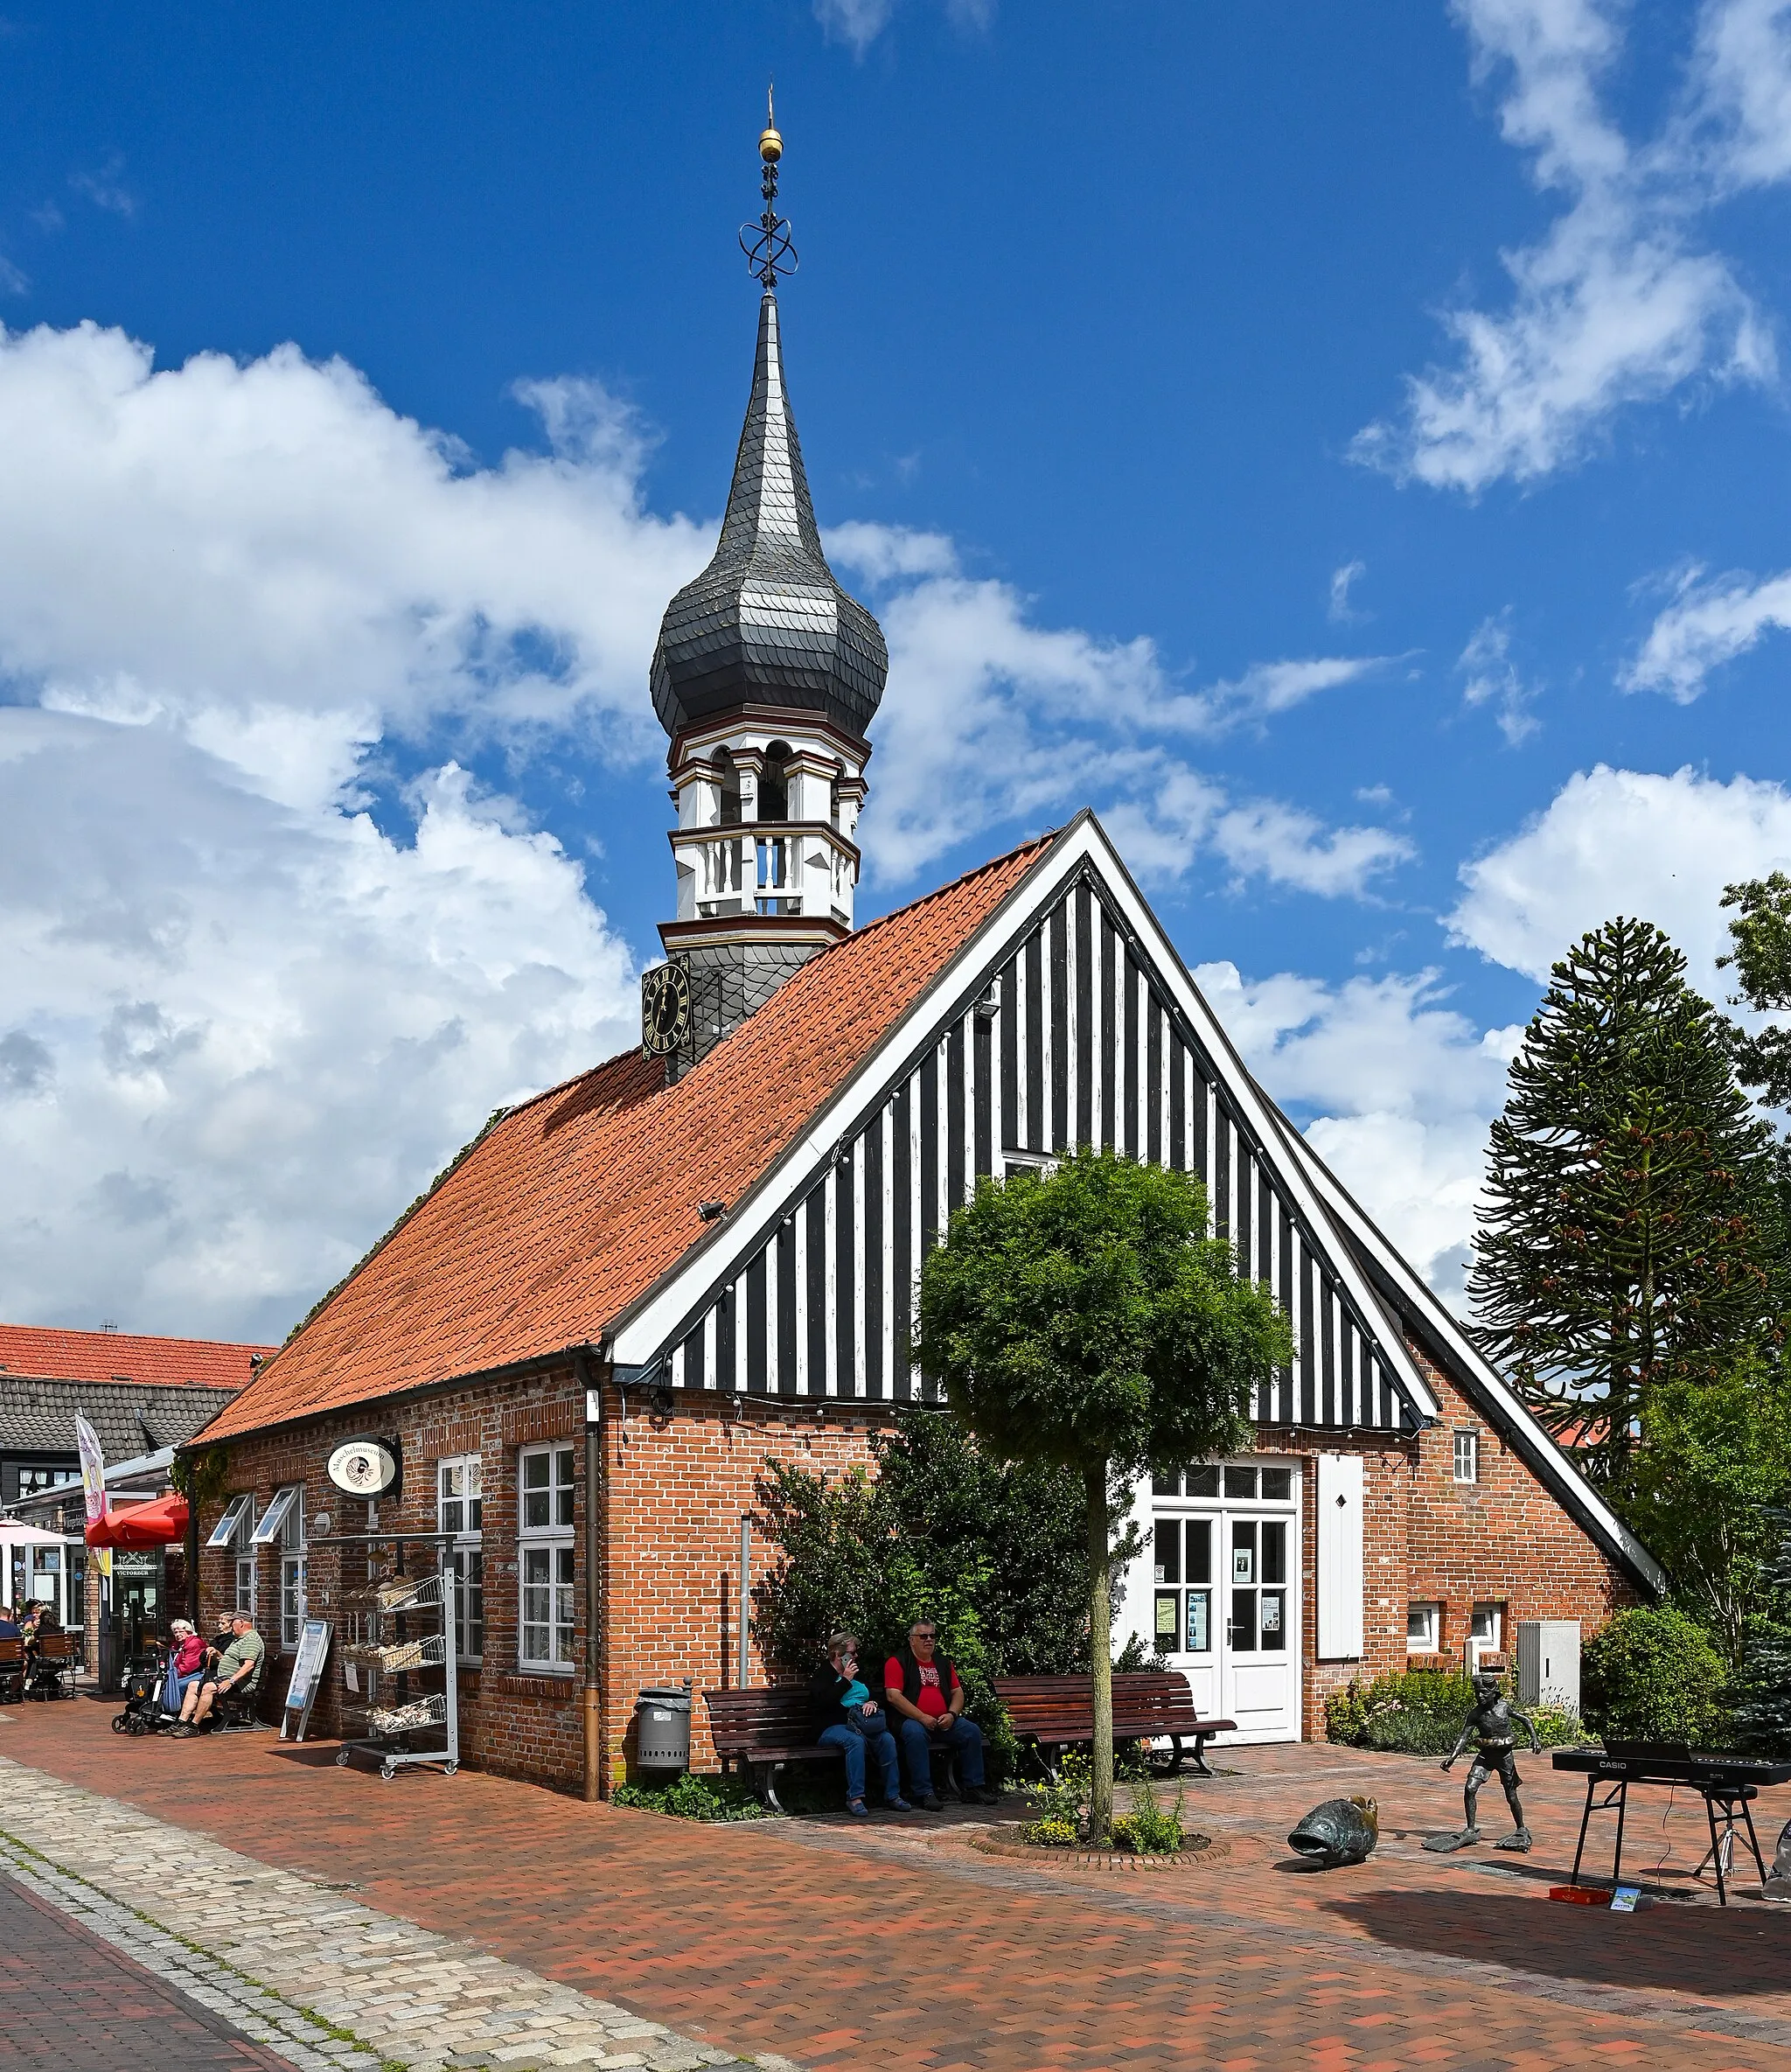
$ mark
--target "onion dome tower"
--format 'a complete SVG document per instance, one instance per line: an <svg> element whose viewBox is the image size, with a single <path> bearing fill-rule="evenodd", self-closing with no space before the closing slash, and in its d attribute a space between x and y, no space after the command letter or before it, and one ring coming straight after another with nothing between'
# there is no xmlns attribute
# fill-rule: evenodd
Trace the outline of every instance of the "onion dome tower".
<svg viewBox="0 0 1791 2072"><path fill-rule="evenodd" d="M768 124L760 139L764 213L740 238L762 291L753 382L718 548L711 562L666 608L651 670L654 709L671 738L668 764L679 820L671 838L676 868L677 917L659 927L668 961L643 980L643 1045L676 1074L745 1018L804 960L850 931L860 858L854 834L865 793L866 734L887 681L888 650L876 620L836 582L822 549L784 380L776 284L797 265L787 222L775 210L783 142L768 105Z"/></svg>

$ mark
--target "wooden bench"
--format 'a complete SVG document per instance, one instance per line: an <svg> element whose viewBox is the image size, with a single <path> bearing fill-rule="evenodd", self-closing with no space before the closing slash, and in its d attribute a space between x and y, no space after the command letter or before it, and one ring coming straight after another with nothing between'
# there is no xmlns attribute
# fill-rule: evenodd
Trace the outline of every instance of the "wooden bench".
<svg viewBox="0 0 1791 2072"><path fill-rule="evenodd" d="M1181 1770L1185 1742L1191 1742L1193 1767L1199 1775L1212 1776L1203 1755L1207 1741L1218 1734L1236 1731L1234 1721L1202 1719L1197 1714L1188 1678L1179 1671L1119 1673L1112 1677L1114 1741L1169 1741L1168 1751L1147 1750L1152 1768L1170 1776ZM1091 1743L1093 1737L1093 1696L1091 1675L997 1678L993 1686L1017 1737L1036 1743L1049 1769L1056 1770L1052 1752L1067 1746Z"/></svg>
<svg viewBox="0 0 1791 2072"><path fill-rule="evenodd" d="M738 1763L763 1803L777 1812L784 1812L775 1790L777 1775L790 1763L844 1762L841 1750L815 1742L812 1702L805 1686L789 1685L704 1691L713 1742L725 1774L730 1763ZM943 1769L949 1789L957 1789L951 1751L935 1748L930 1751L937 1788ZM875 1758L868 1753L868 1787L878 1782Z"/></svg>
<svg viewBox="0 0 1791 2072"><path fill-rule="evenodd" d="M60 1629L40 1628L34 1652L29 1657L24 1696L45 1700L73 1696L73 1678L80 1664L73 1634Z"/></svg>

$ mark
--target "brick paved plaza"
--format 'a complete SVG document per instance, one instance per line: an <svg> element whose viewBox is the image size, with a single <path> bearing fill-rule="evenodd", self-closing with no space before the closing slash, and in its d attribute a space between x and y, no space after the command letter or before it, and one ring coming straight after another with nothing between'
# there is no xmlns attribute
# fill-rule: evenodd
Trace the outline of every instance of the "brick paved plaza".
<svg viewBox="0 0 1791 2072"><path fill-rule="evenodd" d="M269 1734L189 1742L122 1741L108 1732L109 1706L87 1699L5 1714L0 1755L69 1780L647 2018L711 2048L825 2068L878 2062L941 2072L1092 2072L1105 2067L1551 2067L1654 2062L1704 2069L1779 2067L1791 2044L1791 1919L1773 1904L1667 1901L1631 1916L1549 1904L1544 1894L1571 1862L1580 1790L1534 1760L1526 1765L1532 1858L1426 1856L1418 1838L1459 1817L1459 1781L1419 1761L1305 1745L1224 1752L1230 1776L1189 1782L1194 1817L1225 1845L1216 1860L1176 1873L1037 1871L967 1847L973 1824L799 1822L703 1830L474 1774L394 1779L336 1769L331 1746L283 1747ZM1365 1788L1380 1799L1384 1842L1366 1866L1318 1875L1290 1860L1285 1831L1318 1798ZM1650 1793L1630 1820L1629 1865L1681 1891L1703 1848L1701 1810ZM0 1829L30 1793L28 1776L0 1771ZM1767 1844L1791 1810L1790 1791L1761 1800Z"/></svg>

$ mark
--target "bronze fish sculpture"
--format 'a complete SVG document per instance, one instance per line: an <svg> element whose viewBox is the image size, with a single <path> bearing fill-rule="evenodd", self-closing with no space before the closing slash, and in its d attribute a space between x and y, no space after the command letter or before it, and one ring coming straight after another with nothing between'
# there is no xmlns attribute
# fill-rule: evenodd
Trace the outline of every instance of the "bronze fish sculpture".
<svg viewBox="0 0 1791 2072"><path fill-rule="evenodd" d="M1289 1845L1301 1855L1316 1859L1324 1869L1364 1861L1378 1841L1377 1801L1370 1797L1328 1799L1307 1813L1288 1836Z"/></svg>

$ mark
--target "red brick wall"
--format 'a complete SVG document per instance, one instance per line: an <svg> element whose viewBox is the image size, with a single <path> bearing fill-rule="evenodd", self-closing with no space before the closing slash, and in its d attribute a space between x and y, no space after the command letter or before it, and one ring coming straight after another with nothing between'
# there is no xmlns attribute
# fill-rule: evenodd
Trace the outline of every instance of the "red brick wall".
<svg viewBox="0 0 1791 2072"><path fill-rule="evenodd" d="M399 1436L404 1462L400 1501L380 1505L380 1524L400 1531L435 1528L437 1461L474 1452L482 1461L485 1640L482 1665L460 1671L461 1754L467 1765L576 1789L582 1780L582 1694L585 1590L582 1389L568 1371L325 1417L289 1432L257 1435L233 1444L225 1493L202 1514L202 1539L232 1493L253 1489L261 1511L279 1487L303 1482L308 1520L327 1512L335 1534L365 1531L365 1506L329 1486L324 1466L333 1446L359 1432ZM624 1419L621 1392L604 1385L601 1655L604 1792L629 1759L636 1697L642 1686L692 1678L695 1692L736 1680L739 1519L753 1504L753 1485L767 1455L835 1472L870 1462L871 1420L756 1404L721 1406L680 1394L673 1416L652 1414L635 1392ZM569 1678L518 1670L517 1448L526 1443L562 1438L576 1441L576 1671ZM261 1710L277 1719L291 1665L278 1646L279 1550L259 1551L258 1602L269 1654ZM314 1544L309 1553L309 1611L345 1633L342 1553ZM222 1550L201 1553L202 1615L208 1621L233 1601L233 1555ZM333 1649L310 1731L326 1736L340 1731L341 1664ZM700 1697L693 1711L693 1762L713 1769L714 1757ZM770 1551L755 1538L754 1575L763 1574ZM749 1680L764 1680L756 1650L749 1657Z"/></svg>
<svg viewBox="0 0 1791 2072"><path fill-rule="evenodd" d="M228 1491L254 1488L262 1506L280 1485L303 1480L309 1518L327 1510L338 1533L363 1529L364 1508L329 1488L323 1466L333 1446L356 1432L396 1433L404 1453L401 1499L381 1507L381 1524L401 1530L434 1529L437 1460L477 1452L483 1465L485 1642L483 1665L461 1671L462 1756L470 1765L576 1789L583 1776L581 1706L584 1594L583 1392L569 1371L321 1419L295 1432L253 1437L232 1446ZM679 1396L673 1414L661 1416L634 1392L624 1420L620 1391L604 1385L601 1670L603 1791L624 1773L636 1699L643 1685L693 1681L693 1762L714 1767L700 1691L737 1679L738 1527L767 1456L836 1474L868 1463L875 1420L831 1404L823 1420L807 1406ZM1435 1369L1425 1366L1443 1410L1438 1427L1411 1441L1368 1434L1321 1443L1364 1458L1364 1657L1350 1664L1314 1659L1315 1437L1260 1430L1262 1448L1304 1457L1304 1734L1322 1738L1324 1695L1349 1681L1404 1666L1406 1603L1436 1598L1446 1605L1442 1645L1460 1661L1474 1602L1502 1604L1508 1650L1518 1620L1541 1615L1578 1617L1587 1635L1635 1595L1625 1579ZM517 1448L532 1441L577 1441L577 1672L566 1678L518 1669ZM290 1669L277 1648L278 1550L261 1551L257 1588L271 1656L263 1709L275 1718ZM340 1557L331 1548L310 1551L310 1611L345 1629ZM1453 1482L1453 1433L1469 1426L1481 1432L1480 1482L1466 1489ZM207 1619L230 1601L230 1556L202 1553L202 1608ZM312 1721L317 1734L338 1731L341 1666L333 1654ZM763 1575L770 1551L755 1536L753 1575ZM756 1650L749 1655L749 1681L765 1680ZM222 1500L201 1519L208 1533Z"/></svg>
<svg viewBox="0 0 1791 2072"><path fill-rule="evenodd" d="M1436 1601L1444 1605L1439 1647L1459 1666L1463 1664L1474 1604L1495 1602L1503 1611L1502 1645L1515 1664L1517 1621L1541 1617L1577 1618L1585 1638L1639 1595L1624 1573L1592 1541L1547 1489L1468 1405L1446 1373L1412 1349L1439 1402L1438 1424L1404 1442L1369 1434L1322 1440L1259 1430L1263 1448L1303 1454L1303 1737L1324 1738L1324 1699L1334 1690L1407 1666L1406 1609L1409 1602ZM1359 1453L1364 1463L1364 1654L1359 1661L1319 1660L1315 1654L1316 1451ZM1453 1480L1453 1435L1460 1429L1480 1434L1479 1481L1465 1486Z"/></svg>

